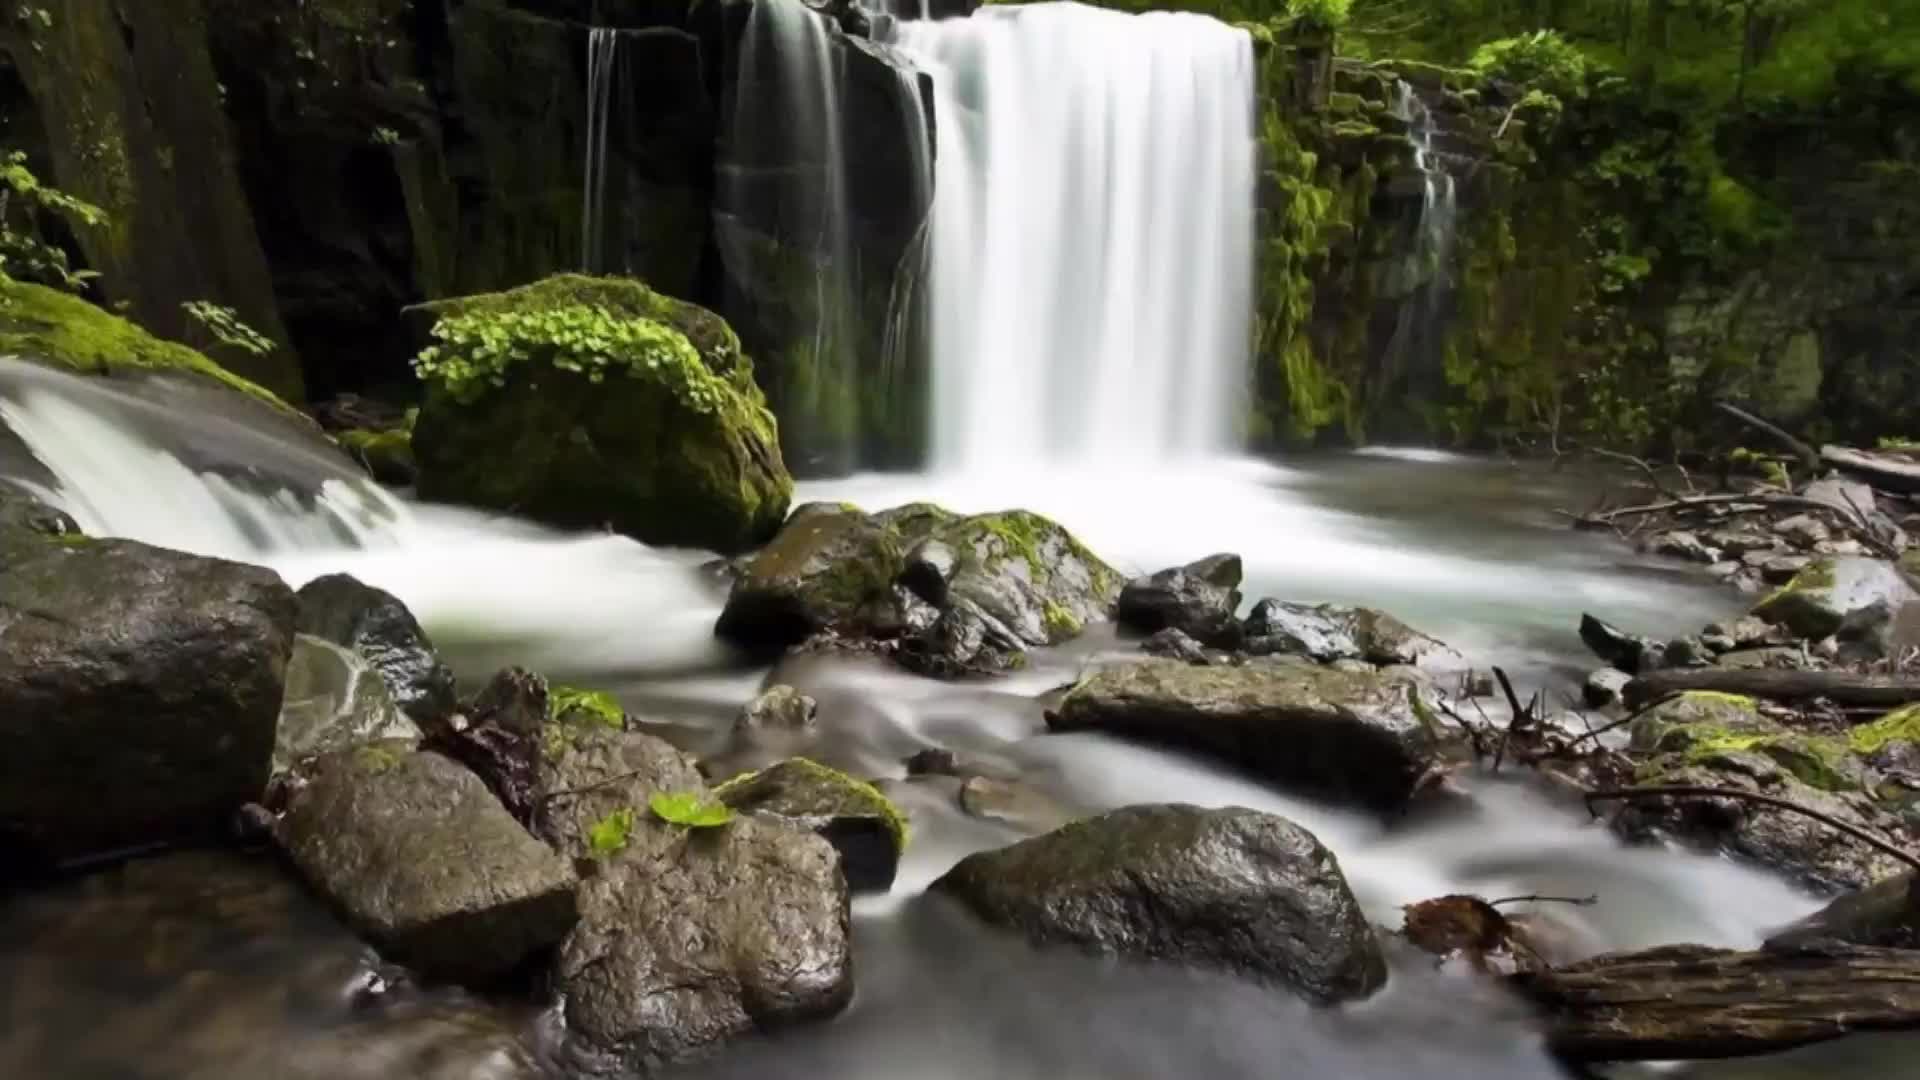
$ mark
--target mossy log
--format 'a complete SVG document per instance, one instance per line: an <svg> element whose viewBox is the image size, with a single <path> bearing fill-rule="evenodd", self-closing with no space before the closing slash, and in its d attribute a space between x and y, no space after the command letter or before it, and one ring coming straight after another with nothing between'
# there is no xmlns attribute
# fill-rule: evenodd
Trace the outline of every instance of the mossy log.
<svg viewBox="0 0 1920 1080"><path fill-rule="evenodd" d="M1823 943L1807 945L1779 945L1748 952L1683 945L1604 956L1551 971L1513 976L1509 984L1544 1010L1550 1048L1565 1058L1583 1061L1715 1059L1771 1053L1860 1032L1920 1029L1920 951Z"/></svg>
<svg viewBox="0 0 1920 1080"><path fill-rule="evenodd" d="M1902 678L1855 674L1846 672L1761 669L1675 669L1652 672L1635 678L1625 686L1624 698L1628 708L1637 708L1673 693L1705 691L1791 702L1809 701L1823 698L1843 707L1891 709L1920 701L1920 678Z"/></svg>

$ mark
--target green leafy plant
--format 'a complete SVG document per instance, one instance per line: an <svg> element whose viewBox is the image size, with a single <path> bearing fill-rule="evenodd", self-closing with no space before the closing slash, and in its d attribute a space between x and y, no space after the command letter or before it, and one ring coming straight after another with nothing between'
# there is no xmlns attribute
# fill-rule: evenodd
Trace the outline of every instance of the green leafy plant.
<svg viewBox="0 0 1920 1080"><path fill-rule="evenodd" d="M183 303L181 307L213 344L226 346L252 356L265 356L274 352L276 346L274 342L245 323L234 309L203 300Z"/></svg>
<svg viewBox="0 0 1920 1080"><path fill-rule="evenodd" d="M1288 10L1295 20L1306 25L1330 31L1339 30L1347 24L1351 13L1352 0L1288 0Z"/></svg>
<svg viewBox="0 0 1920 1080"><path fill-rule="evenodd" d="M669 823L691 828L711 828L723 826L732 821L735 813L732 809L702 793L692 792L673 793L657 792L650 797L649 806L654 815Z"/></svg>
<svg viewBox="0 0 1920 1080"><path fill-rule="evenodd" d="M587 831L587 843L591 857L598 860L608 859L625 849L629 841L636 815L632 808L622 808L611 813L590 825Z"/></svg>
<svg viewBox="0 0 1920 1080"><path fill-rule="evenodd" d="M419 376L467 404L504 385L514 368L533 364L582 376L597 384L611 375L657 379L669 387L682 404L699 413L715 413L727 391L721 380L706 369L692 344L681 331L650 319L618 316L601 306L574 305L549 309L456 315L441 319L432 332L437 342L414 359L414 367Z"/></svg>
<svg viewBox="0 0 1920 1080"><path fill-rule="evenodd" d="M385 126L376 126L372 133L371 140L375 145L386 146L393 146L401 143L401 137L395 129Z"/></svg>
<svg viewBox="0 0 1920 1080"><path fill-rule="evenodd" d="M1470 67L1483 75L1524 84L1565 100L1579 100L1585 96L1587 80L1593 65L1583 51L1553 30L1539 30L1490 42L1479 47L1470 59Z"/></svg>
<svg viewBox="0 0 1920 1080"><path fill-rule="evenodd" d="M97 274L89 270L72 270L65 250L43 238L42 215L50 215L74 227L98 228L106 224L106 215L100 208L41 182L28 167L25 152L7 151L0 159L0 272L17 280L33 282L80 293Z"/></svg>

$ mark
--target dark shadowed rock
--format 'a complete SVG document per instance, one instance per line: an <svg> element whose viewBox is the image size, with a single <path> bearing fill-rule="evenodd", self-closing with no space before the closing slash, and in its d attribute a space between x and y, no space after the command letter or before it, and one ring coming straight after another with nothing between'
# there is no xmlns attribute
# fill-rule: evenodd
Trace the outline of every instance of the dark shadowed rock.
<svg viewBox="0 0 1920 1080"><path fill-rule="evenodd" d="M324 756L303 770L307 782L294 791L276 833L280 843L302 875L362 933L392 956L434 978L486 982L510 973L534 952L558 942L575 922L575 877L567 862L526 832L473 772L438 754L376 744Z"/></svg>
<svg viewBox="0 0 1920 1080"><path fill-rule="evenodd" d="M1879 880L1864 888L1841 895L1819 911L1792 924L1768 938L1767 947L1808 945L1821 941L1838 941L1856 945L1908 949L1920 948L1920 876L1911 870Z"/></svg>
<svg viewBox="0 0 1920 1080"><path fill-rule="evenodd" d="M299 590L299 631L352 650L366 659L385 682L393 701L417 723L429 725L446 717L455 707L455 683L451 670L441 662L425 632L405 605L391 594L342 573L316 578Z"/></svg>
<svg viewBox="0 0 1920 1080"><path fill-rule="evenodd" d="M0 575L0 845L25 860L55 862L221 830L238 805L260 799L268 777L296 619L293 592L270 570L117 540L92 540L25 528L9 530Z"/></svg>
<svg viewBox="0 0 1920 1080"><path fill-rule="evenodd" d="M1374 609L1332 604L1308 605L1265 599L1256 604L1245 623L1246 650L1253 655L1299 655L1324 663L1355 659L1378 665L1415 665L1453 652L1446 645L1409 627L1391 615Z"/></svg>
<svg viewBox="0 0 1920 1080"><path fill-rule="evenodd" d="M1891 562L1862 557L1836 557L1817 559L1777 591L1765 598L1753 610L1753 615L1789 630L1797 636L1817 640L1837 632L1851 615L1878 604L1893 612L1920 597Z"/></svg>
<svg viewBox="0 0 1920 1080"><path fill-rule="evenodd" d="M1315 1002L1330 1003L1364 997L1385 983L1386 968L1378 944L1333 855L1308 832L1283 818L1240 808L1209 810L1183 805L1129 807L1075 823L1004 849L971 855L935 883L934 889L954 896L988 923L1018 931L1039 944L1072 944L1131 958L1226 969L1284 985Z"/></svg>
<svg viewBox="0 0 1920 1080"><path fill-rule="evenodd" d="M872 785L804 758L795 758L728 781L714 788L714 796L736 811L772 818L820 834L839 852L847 884L855 892L880 892L889 889L908 840L908 824L902 812Z"/></svg>
<svg viewBox="0 0 1920 1080"><path fill-rule="evenodd" d="M1661 649L1657 642L1624 631L1605 622L1590 614L1582 614L1579 635L1583 643L1600 659L1626 673L1634 674L1659 667L1661 660Z"/></svg>
<svg viewBox="0 0 1920 1080"><path fill-rule="evenodd" d="M958 560L952 548L937 538L926 538L915 544L907 554L899 582L927 603L937 607L946 603L950 581L958 569Z"/></svg>
<svg viewBox="0 0 1920 1080"><path fill-rule="evenodd" d="M1184 566L1168 569L1128 582L1120 591L1115 617L1122 625L1146 634L1176 628L1204 644L1220 648L1235 648L1244 633L1236 617L1241 598L1238 587L1242 579L1242 561L1237 554L1217 554Z"/></svg>
<svg viewBox="0 0 1920 1080"><path fill-rule="evenodd" d="M743 815L717 828L690 829L660 821L647 810L652 794L707 794L693 762L661 740L635 733L591 731L564 745L541 768L548 795L539 830L556 847L599 867L581 889L581 922L562 946L554 971L570 1030L637 1071L692 1057L726 1040L808 1018L828 1017L845 1006L852 994L849 900L837 852L815 834L769 819Z"/></svg>
<svg viewBox="0 0 1920 1080"><path fill-rule="evenodd" d="M1389 812L1403 806L1441 753L1435 736L1419 719L1409 697L1417 691L1410 682L1380 672L1352 673L1296 662L1204 667L1157 659L1102 670L1076 686L1047 718L1052 731L1089 730L1136 738L1215 756L1288 787Z"/></svg>
<svg viewBox="0 0 1920 1080"><path fill-rule="evenodd" d="M823 630L849 630L857 627L866 608L886 602L891 585L904 566L898 537L856 508L811 503L798 509L773 540L748 560L733 584L716 628L720 636L743 646L782 649Z"/></svg>
<svg viewBox="0 0 1920 1080"><path fill-rule="evenodd" d="M299 633L287 668L285 693L277 727L274 766L277 773L302 757L351 748L374 740L417 742L422 735L417 725L393 703L382 677L358 654L321 638Z"/></svg>

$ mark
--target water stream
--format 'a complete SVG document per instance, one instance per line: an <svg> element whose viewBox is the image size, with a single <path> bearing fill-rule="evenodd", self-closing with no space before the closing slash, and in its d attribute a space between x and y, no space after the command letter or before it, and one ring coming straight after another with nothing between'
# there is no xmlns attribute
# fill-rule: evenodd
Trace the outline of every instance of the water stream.
<svg viewBox="0 0 1920 1080"><path fill-rule="evenodd" d="M1400 905L1446 893L1599 895L1597 906L1537 910L1575 954L1683 941L1744 947L1819 904L1776 879L1721 858L1622 845L1583 811L1514 776L1468 775L1466 806L1392 825L1282 793L1216 766L1099 736L1046 736L1039 696L1135 646L1100 628L1000 681L943 683L853 658L798 657L756 668L716 644L711 631L724 594L704 552L657 550L614 535L563 535L522 521L407 501L370 487L306 427L255 403L164 382L93 381L0 359L0 473L44 493L95 532L271 565L293 584L346 570L405 599L469 686L507 662L615 691L631 710L683 745L727 757L733 713L765 684L788 681L820 700L820 759L893 784L916 837L891 893L856 903L857 1000L843 1018L742 1045L684 1076L765 1080L1001 1080L1507 1079L1559 1077L1526 1013L1498 991L1403 958L1386 992L1354 1007L1317 1011L1238 979L1032 949L923 893L964 854L1014 841L1018 832L962 813L943 781L904 782L903 757L931 745L991 757L1074 810L1167 800L1261 808L1299 820L1333 849L1370 917L1397 926ZM1564 527L1552 510L1588 500L1597 480L1582 473L1423 451L1378 450L1272 464L1231 456L1225 435L1244 357L1252 174L1249 43L1243 33L1191 15L1127 16L1070 5L1040 5L900 27L900 43L935 72L939 145L933 273L936 472L858 476L803 486L801 498L848 498L870 509L927 498L961 511L1026 507L1058 518L1123 571L1147 571L1224 549L1246 557L1249 596L1370 603L1450 641L1474 664L1505 663L1525 685L1562 690L1588 665L1573 630L1584 610L1652 635L1690 632L1738 602L1698 577ZM564 1074L550 1014L410 983L375 959L281 873L229 855L157 859L0 904L0 1076L523 1078ZM1702 1078L1894 1077L1912 1040L1861 1040L1772 1061L1693 1069ZM812 14L779 0L762 9L801 40L820 29Z"/></svg>
<svg viewBox="0 0 1920 1080"><path fill-rule="evenodd" d="M594 27L588 33L586 148L584 173L582 265L587 272L604 271L603 239L608 136L613 88L619 55L620 31L614 28Z"/></svg>

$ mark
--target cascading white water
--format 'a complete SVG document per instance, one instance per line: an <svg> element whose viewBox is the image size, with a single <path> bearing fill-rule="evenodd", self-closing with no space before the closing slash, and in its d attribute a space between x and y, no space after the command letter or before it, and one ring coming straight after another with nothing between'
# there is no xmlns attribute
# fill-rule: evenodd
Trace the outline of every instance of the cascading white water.
<svg viewBox="0 0 1920 1080"><path fill-rule="evenodd" d="M1159 456L1224 448L1247 354L1255 152L1252 125L1254 66L1249 35L1208 18L1184 14L1127 15L1070 3L984 9L969 18L899 24L897 42L932 72L936 85L937 155L930 292L934 378L933 461L948 468Z"/></svg>
<svg viewBox="0 0 1920 1080"><path fill-rule="evenodd" d="M586 153L584 175L582 265L589 273L602 269L604 256L602 240L607 162L607 141L612 92L621 32L616 28L593 27L588 34L588 69L586 95Z"/></svg>
<svg viewBox="0 0 1920 1080"><path fill-rule="evenodd" d="M1422 174L1424 190L1414 258L1423 275L1437 275L1444 281L1453 243L1457 214L1456 180L1435 160L1433 145L1435 123L1431 111L1406 81L1395 82L1394 114L1408 124L1408 139L1412 146L1415 167Z"/></svg>

